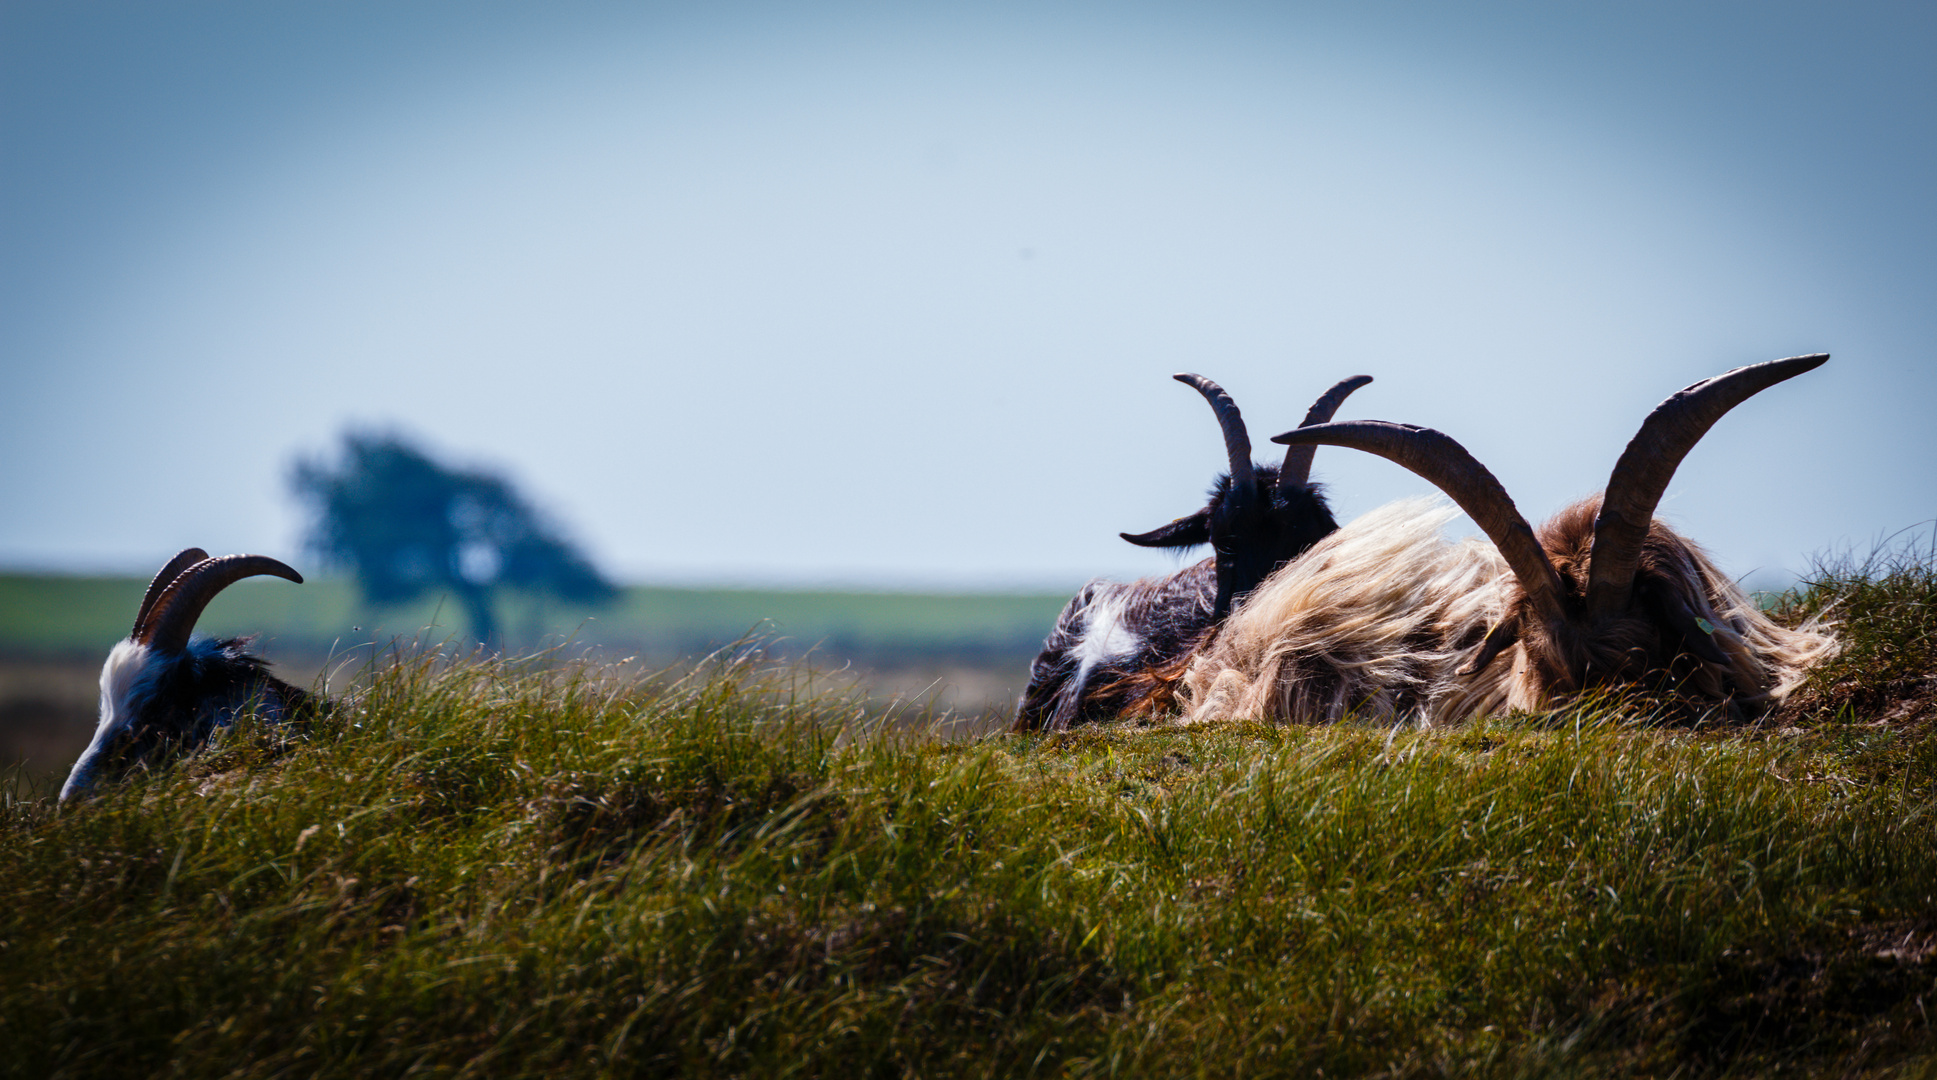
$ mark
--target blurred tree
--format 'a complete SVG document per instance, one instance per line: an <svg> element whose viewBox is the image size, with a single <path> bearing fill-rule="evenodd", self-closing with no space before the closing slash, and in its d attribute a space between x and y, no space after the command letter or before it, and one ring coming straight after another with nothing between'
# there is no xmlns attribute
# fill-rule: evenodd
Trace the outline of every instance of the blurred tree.
<svg viewBox="0 0 1937 1080"><path fill-rule="evenodd" d="M305 542L323 559L352 569L367 602L378 605L404 603L434 591L448 590L462 603L478 640L493 646L501 645L491 594L502 585L593 603L611 600L617 592L573 546L556 534L502 477L446 468L396 435L347 433L340 466L309 458L296 462L291 485L315 515Z"/></svg>

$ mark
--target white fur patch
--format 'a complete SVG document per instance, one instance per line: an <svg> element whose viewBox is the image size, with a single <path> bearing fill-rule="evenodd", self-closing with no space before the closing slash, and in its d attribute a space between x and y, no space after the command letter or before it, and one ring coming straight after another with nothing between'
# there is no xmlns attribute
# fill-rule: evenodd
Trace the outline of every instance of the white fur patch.
<svg viewBox="0 0 1937 1080"><path fill-rule="evenodd" d="M148 646L125 639L115 645L104 664L100 679L99 718L96 731L88 747L76 761L60 793L62 801L90 781L97 757L110 737L130 723L128 696L147 669L151 656Z"/></svg>
<svg viewBox="0 0 1937 1080"><path fill-rule="evenodd" d="M1058 694L1060 701L1056 711L1059 729L1069 724L1086 689L1089 675L1098 665L1115 658L1133 654L1141 645L1140 637L1125 624L1124 618L1130 595L1128 590L1119 589L1095 602L1089 609L1082 638L1071 654L1078 662L1078 669Z"/></svg>
<svg viewBox="0 0 1937 1080"><path fill-rule="evenodd" d="M1083 639L1075 654L1085 672L1096 664L1114 657L1124 656L1134 653L1140 645L1139 637L1123 623L1129 594L1120 591L1092 608Z"/></svg>

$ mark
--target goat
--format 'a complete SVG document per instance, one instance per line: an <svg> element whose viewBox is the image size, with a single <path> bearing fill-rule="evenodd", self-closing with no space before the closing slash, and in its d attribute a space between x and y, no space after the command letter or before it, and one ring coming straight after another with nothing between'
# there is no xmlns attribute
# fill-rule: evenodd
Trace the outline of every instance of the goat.
<svg viewBox="0 0 1937 1080"><path fill-rule="evenodd" d="M1656 682L1683 708L1752 716L1782 701L1812 665L1837 651L1835 638L1814 622L1793 630L1773 623L1697 546L1652 515L1678 465L1709 428L1733 407L1763 389L1822 365L1825 353L1737 368L1673 394L1649 415L1614 467L1603 494L1576 502L1533 531L1494 476L1453 439L1430 429L1372 421L1314 425L1275 437L1280 444L1349 446L1389 458L1434 483L1471 517L1491 541L1448 542L1438 528L1454 515L1405 504L1375 512L1340 530L1260 588L1192 661L1181 690L1191 723L1229 715L1324 723L1352 712L1390 722L1454 723L1500 708L1536 710L1586 690Z"/></svg>
<svg viewBox="0 0 1937 1080"><path fill-rule="evenodd" d="M158 762L171 753L205 744L213 732L248 710L275 721L288 720L315 707L310 694L270 674L263 660L247 652L248 639L189 638L196 622L211 600L226 587L249 576L270 575L301 583L301 574L275 559L257 555L229 555L211 559L201 548L188 548L167 563L148 586L129 637L115 645L102 668L99 721L91 743L75 763L59 795L64 802L104 778Z"/></svg>
<svg viewBox="0 0 1937 1080"><path fill-rule="evenodd" d="M1169 704L1167 690L1176 679L1158 675L1175 666L1267 576L1338 528L1319 487L1308 480L1315 447L1291 446L1280 466L1253 465L1248 434L1237 406L1221 386L1202 376L1184 373L1173 377L1197 390L1213 408L1225 442L1229 471L1218 476L1202 509L1147 533L1119 535L1139 546L1181 548L1211 543L1214 555L1168 576L1127 583L1093 579L1067 604L1031 667L1030 681L1018 703L1013 730L1065 730L1080 719L1139 711ZM1350 393L1373 380L1359 376L1337 383L1310 408L1305 424L1328 422Z"/></svg>

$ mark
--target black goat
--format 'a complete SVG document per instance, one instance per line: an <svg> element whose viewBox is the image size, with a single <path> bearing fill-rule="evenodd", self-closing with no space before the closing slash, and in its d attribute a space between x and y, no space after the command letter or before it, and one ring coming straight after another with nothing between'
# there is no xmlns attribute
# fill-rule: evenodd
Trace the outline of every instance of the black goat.
<svg viewBox="0 0 1937 1080"><path fill-rule="evenodd" d="M1127 583L1093 579L1065 606L1031 669L1030 681L1019 701L1013 729L1061 731L1082 720L1163 708L1189 654L1266 577L1338 528L1320 489L1308 479L1315 447L1291 447L1280 466L1254 465L1243 417L1229 395L1213 381L1191 373L1173 377L1199 391L1215 411L1225 443L1230 470L1217 478L1204 508L1149 533L1120 535L1139 546L1181 548L1211 543L1213 556L1167 576ZM1336 384L1310 408L1304 424L1327 423L1351 392L1373 380L1359 375Z"/></svg>
<svg viewBox="0 0 1937 1080"><path fill-rule="evenodd" d="M247 652L248 639L189 639L195 624L211 600L225 587L249 576L272 575L299 583L304 579L296 571L275 559L256 555L230 555L212 559L200 548L189 548L166 564L147 589L130 636L112 649L102 671L99 721L93 740L74 765L59 797L65 800L105 778L160 762L170 754L204 744L215 730L249 709L280 722L314 708L312 695L270 674L264 661Z"/></svg>

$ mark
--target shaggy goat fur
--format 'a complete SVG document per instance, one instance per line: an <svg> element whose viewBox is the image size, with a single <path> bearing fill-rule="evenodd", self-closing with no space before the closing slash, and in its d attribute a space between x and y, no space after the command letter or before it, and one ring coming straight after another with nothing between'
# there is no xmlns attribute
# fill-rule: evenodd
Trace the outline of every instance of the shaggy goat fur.
<svg viewBox="0 0 1937 1080"><path fill-rule="evenodd" d="M1166 687L1139 677L1189 655L1213 624L1212 609L1216 587L1213 560L1207 559L1167 577L1123 583L1100 579L1089 581L1065 607L1030 670L1030 680L1018 706L1016 728L1063 730L1076 723L1104 719L1169 707L1171 698L1156 696Z"/></svg>
<svg viewBox="0 0 1937 1080"><path fill-rule="evenodd" d="M1187 665L1181 694L1190 722L1237 716L1330 723L1354 712L1387 720L1431 716L1459 686L1450 674L1479 646L1489 624L1501 617L1505 601L1498 584L1509 571L1492 546L1478 540L1450 541L1440 531L1458 512L1423 498L1382 506L1344 526L1265 582Z"/></svg>
<svg viewBox="0 0 1937 1080"><path fill-rule="evenodd" d="M1636 604L1589 626L1551 627L1521 634L1517 678L1545 699L1593 687L1664 679L1683 700L1727 704L1737 716L1757 714L1777 704L1799 685L1808 669L1837 651L1836 639L1816 620L1794 630L1773 623L1738 585L1717 569L1703 549L1655 518L1641 547L1634 588ZM1587 595L1599 497L1595 495L1566 508L1543 525L1537 535L1573 599ZM1509 595L1523 627L1535 618L1523 589L1516 580Z"/></svg>
<svg viewBox="0 0 1937 1080"><path fill-rule="evenodd" d="M1496 568L1484 571L1419 530L1420 512L1409 522L1383 517L1347 528L1266 583L1190 665L1185 680L1193 720L1237 713L1307 721L1335 720L1347 710L1429 724L1455 722L1500 707L1537 709L1596 687L1660 691L1676 712L1750 717L1778 703L1838 644L1820 623L1789 630L1774 623L1692 543L1653 515L1684 455L1731 409L1763 390L1825 364L1828 354L1809 354L1737 368L1686 387L1653 409L1622 453L1601 493L1561 511L1537 531L1528 525L1496 478L1455 441L1432 429L1375 421L1307 425L1273 438L1289 445L1344 445L1382 456L1424 477L1456 501L1491 540Z"/></svg>
<svg viewBox="0 0 1937 1080"><path fill-rule="evenodd" d="M1778 703L1798 685L1809 667L1835 652L1835 639L1815 621L1793 630L1776 624L1696 546L1657 520L1652 526L1637 579L1642 595L1671 595L1709 623L1725 663L1698 659L1678 641L1664 641L1655 620L1630 616L1607 625L1578 658L1550 656L1549 636L1528 634L1475 674L1464 674L1489 634L1526 598L1498 551L1482 539L1448 540L1441 531L1459 512L1436 500L1405 500L1373 511L1343 527L1265 583L1188 665L1180 694L1187 723L1237 717L1324 723L1352 715L1385 723L1452 724L1501 709L1542 709L1583 688L1661 680L1684 699L1754 713ZM1565 580L1585 588L1585 558L1598 497L1570 506L1538 531Z"/></svg>

